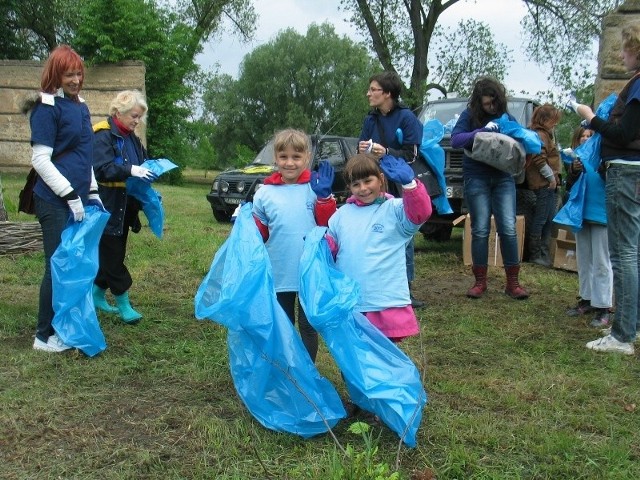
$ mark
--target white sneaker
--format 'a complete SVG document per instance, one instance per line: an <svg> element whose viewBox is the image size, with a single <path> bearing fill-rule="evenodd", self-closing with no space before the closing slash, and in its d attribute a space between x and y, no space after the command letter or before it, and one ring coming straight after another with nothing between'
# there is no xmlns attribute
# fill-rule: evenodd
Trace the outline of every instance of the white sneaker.
<svg viewBox="0 0 640 480"><path fill-rule="evenodd" d="M42 341L36 337L33 345L33 349L53 353L58 353L70 349L71 347L63 343L58 336L55 334L49 337L46 343Z"/></svg>
<svg viewBox="0 0 640 480"><path fill-rule="evenodd" d="M631 343L620 342L611 335L607 335L599 339L587 343L586 347L595 351L608 352L615 352L627 355L634 355L634 345Z"/></svg>

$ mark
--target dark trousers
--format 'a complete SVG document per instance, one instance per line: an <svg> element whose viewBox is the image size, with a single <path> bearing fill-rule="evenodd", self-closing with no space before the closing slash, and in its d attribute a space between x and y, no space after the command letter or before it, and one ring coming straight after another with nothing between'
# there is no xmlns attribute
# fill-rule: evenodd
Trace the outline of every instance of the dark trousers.
<svg viewBox="0 0 640 480"><path fill-rule="evenodd" d="M305 313L298 300L297 292L276 292L278 302L285 312L290 320L295 326L295 314L296 306L298 306L298 314L299 328L302 341L310 356L313 362L315 362L318 349L318 334L308 321Z"/></svg>
<svg viewBox="0 0 640 480"><path fill-rule="evenodd" d="M45 260L45 265L44 274L41 283L39 295L39 308L37 320L36 337L46 343L49 337L55 333L52 325L54 314L52 299L51 257L61 242L61 234L66 225L70 215L70 211L67 207L49 203L43 200L39 196L34 196L36 215L41 226Z"/></svg>
<svg viewBox="0 0 640 480"><path fill-rule="evenodd" d="M114 295L120 295L128 291L132 284L132 278L129 271L124 263L126 254L126 247L129 229L125 228L122 235L111 235L103 234L100 240L99 249L99 269L94 283L99 287L103 289L110 289Z"/></svg>

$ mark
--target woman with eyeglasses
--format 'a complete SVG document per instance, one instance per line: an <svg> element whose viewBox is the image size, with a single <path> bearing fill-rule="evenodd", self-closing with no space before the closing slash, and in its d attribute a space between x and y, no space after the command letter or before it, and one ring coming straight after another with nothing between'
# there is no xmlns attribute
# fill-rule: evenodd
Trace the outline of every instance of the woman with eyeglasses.
<svg viewBox="0 0 640 480"><path fill-rule="evenodd" d="M146 151L135 131L136 127L144 120L148 109L146 101L139 90L121 91L111 103L109 118L94 125L93 164L101 197L105 207L111 214L100 241L99 252L99 270L94 282L93 297L96 309L109 313L118 313L123 323L132 324L138 322L143 316L130 305L128 292L132 284L132 277L124 262L129 229L136 233L140 231L141 225L138 216L141 206L138 200L127 194L125 181L131 177L136 177L146 182L153 182L157 177L152 171L140 165L146 160ZM116 306L109 305L105 296L107 289L115 296Z"/></svg>
<svg viewBox="0 0 640 480"><path fill-rule="evenodd" d="M409 164L418 158L418 149L422 140L423 126L414 113L407 107L400 104L399 99L402 88L402 81L396 73L386 71L371 76L369 80L369 88L366 94L371 110L365 118L359 139L358 152L374 154L378 159L387 154L403 159ZM408 282L410 287L415 275L414 266L414 243L412 238L406 247L406 262ZM395 197L402 197L402 186L390 183L386 190ZM411 300L413 308L420 308L425 306L424 302L415 299L411 293Z"/></svg>
<svg viewBox="0 0 640 480"><path fill-rule="evenodd" d="M527 291L519 285L520 262L516 226L516 192L514 176L508 173L471 158L466 152L472 150L475 135L480 132L499 132L499 126L495 121L507 112L506 88L494 78L482 77L475 82L467 107L461 114L452 132L451 139L452 148L464 148L463 165L464 197L469 209L471 225L471 238L472 270L476 282L467 292L467 297L476 299L481 297L487 288L488 253L491 215L494 215L507 279L505 294L515 299L526 299L529 295ZM509 115L510 120L515 121L513 117Z"/></svg>

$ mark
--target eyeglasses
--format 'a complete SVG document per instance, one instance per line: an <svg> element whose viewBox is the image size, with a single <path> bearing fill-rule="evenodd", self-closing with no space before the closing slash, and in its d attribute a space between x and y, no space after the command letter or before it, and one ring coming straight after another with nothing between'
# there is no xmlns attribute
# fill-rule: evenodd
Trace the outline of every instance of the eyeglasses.
<svg viewBox="0 0 640 480"><path fill-rule="evenodd" d="M384 89L380 88L369 87L367 91L367 93L373 93L377 91L384 91L382 90Z"/></svg>

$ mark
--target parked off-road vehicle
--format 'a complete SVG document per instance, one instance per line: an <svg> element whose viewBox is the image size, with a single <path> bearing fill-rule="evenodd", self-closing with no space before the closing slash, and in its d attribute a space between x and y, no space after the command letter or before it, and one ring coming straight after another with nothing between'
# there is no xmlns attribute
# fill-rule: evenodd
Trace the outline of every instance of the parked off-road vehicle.
<svg viewBox="0 0 640 480"><path fill-rule="evenodd" d="M446 195L454 213L449 215L439 216L434 212L430 220L421 230L425 237L436 240L449 240L451 233L453 220L468 212L463 193L463 175L462 171L463 155L463 149L455 149L451 147L450 130L445 129L445 134L440 143L445 152L445 165L444 172L446 183ZM419 119L422 123L434 118L439 120L444 125L454 125L457 118L467 106L468 98L445 98L427 102L419 114ZM509 97L508 102L508 112L523 126L528 126L531 120L534 108L540 104L536 101L526 98Z"/></svg>
<svg viewBox="0 0 640 480"><path fill-rule="evenodd" d="M214 178L211 189L206 197L211 206L214 218L221 222L230 221L232 215L237 206L243 201L252 201L256 190L262 186L265 178L270 175L276 170L274 163L273 141L271 140L262 149L251 164L243 168L229 169L222 172ZM342 173L347 160L357 152L358 138L348 137L311 135L311 169L316 171L320 160L327 159L332 165L335 171L335 178L332 189L334 195L339 205L344 203L349 193L344 181Z"/></svg>

